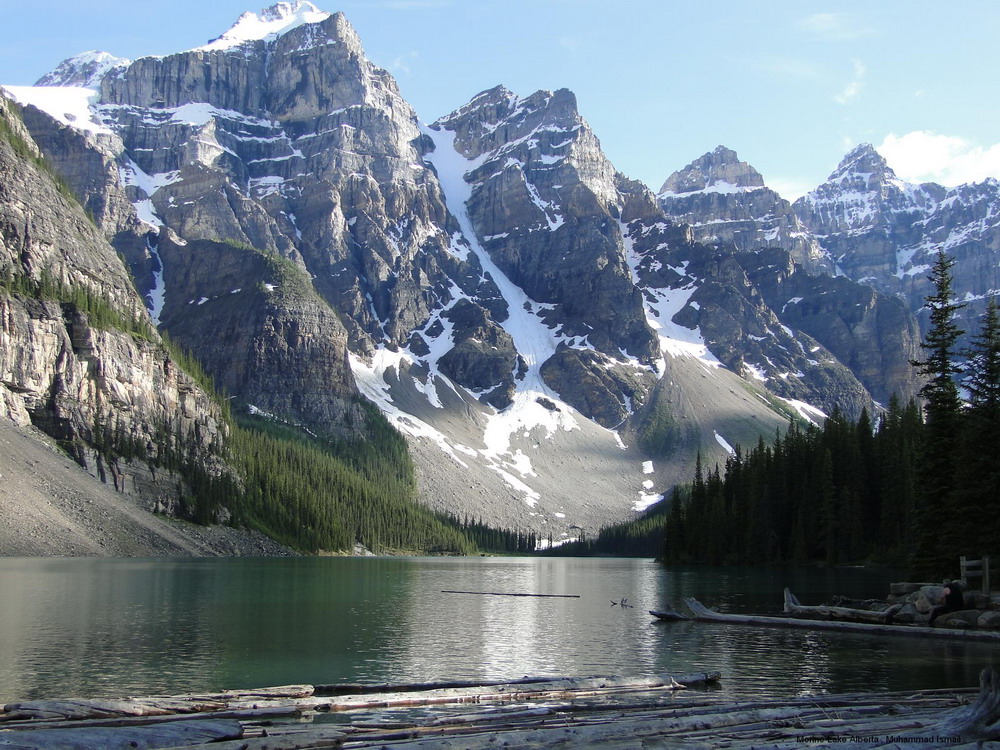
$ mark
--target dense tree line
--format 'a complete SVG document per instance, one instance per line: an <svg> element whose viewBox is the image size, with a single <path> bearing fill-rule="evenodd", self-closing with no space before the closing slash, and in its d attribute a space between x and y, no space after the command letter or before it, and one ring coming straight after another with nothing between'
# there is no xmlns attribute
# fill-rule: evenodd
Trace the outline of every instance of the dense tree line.
<svg viewBox="0 0 1000 750"><path fill-rule="evenodd" d="M595 555L625 557L656 557L661 555L667 515L667 504L660 502L641 514L638 518L601 527L596 537L587 537L582 534L579 540L561 545L546 551L546 554L558 556L586 556Z"/></svg>
<svg viewBox="0 0 1000 750"><path fill-rule="evenodd" d="M445 514L444 519L450 524L458 528L477 546L480 551L507 554L532 554L538 549L541 540L538 532L492 527L478 519L472 520L467 516L461 519L452 514Z"/></svg>
<svg viewBox="0 0 1000 750"><path fill-rule="evenodd" d="M232 522L260 529L272 537L304 551L349 551L356 542L376 552L398 551L459 554L475 553L476 545L459 527L416 502L412 471L404 440L371 405L367 410L368 436L365 440L342 440L314 438L296 429L257 418L243 418L232 428L228 448L229 461L242 479L242 486L227 486L227 479L216 480L216 486L193 492L199 503L225 504L233 514Z"/></svg>
<svg viewBox="0 0 1000 750"><path fill-rule="evenodd" d="M705 472L699 457L691 486L675 489L669 503L663 553L665 561L766 564L783 562L836 564L865 561L902 562L913 549L911 526L916 499L914 478L920 449L917 439L921 418L915 403L902 406L894 399L875 430L867 411L855 422L835 410L822 427L792 423L768 445L762 438L748 453L737 447L722 469L717 465Z"/></svg>
<svg viewBox="0 0 1000 750"><path fill-rule="evenodd" d="M979 331L968 350L958 351L955 345L962 332L955 323L955 312L962 306L951 298L951 261L941 252L930 276L936 292L926 299L931 324L922 346L926 357L913 363L927 379L921 392L923 408L893 400L874 426L867 411L855 422L834 411L822 427L792 425L768 445L762 438L748 453L737 448L722 470L717 465L706 471L699 460L692 484L673 490L662 546L664 560L721 563L840 563L880 562L909 565L915 572L938 576L955 574L959 556L1000 555L1000 445L996 438L1000 425L1000 314L995 300L990 300Z"/></svg>

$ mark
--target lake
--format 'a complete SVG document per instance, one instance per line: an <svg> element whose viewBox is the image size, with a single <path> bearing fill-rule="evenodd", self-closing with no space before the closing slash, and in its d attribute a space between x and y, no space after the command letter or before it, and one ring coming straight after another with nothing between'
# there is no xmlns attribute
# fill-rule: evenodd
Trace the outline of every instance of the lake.
<svg viewBox="0 0 1000 750"><path fill-rule="evenodd" d="M163 694L300 683L398 682L533 676L634 675L719 670L722 690L735 696L771 696L807 693L976 686L980 669L996 660L997 646L936 639L882 637L712 624L655 622L646 612L691 596L727 611L778 613L786 584L807 604L829 600L833 595L883 598L898 575L886 570L753 569L690 567L666 569L648 559L524 558L278 558L194 559L0 558L0 700ZM447 590L576 595L580 598L508 597L442 593ZM632 607L611 606L625 596Z"/></svg>

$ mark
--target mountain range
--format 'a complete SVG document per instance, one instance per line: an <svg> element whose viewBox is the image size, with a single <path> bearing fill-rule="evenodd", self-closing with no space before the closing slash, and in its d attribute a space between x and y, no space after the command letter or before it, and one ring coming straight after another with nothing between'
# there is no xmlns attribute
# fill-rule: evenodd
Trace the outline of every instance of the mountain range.
<svg viewBox="0 0 1000 750"><path fill-rule="evenodd" d="M364 437L366 398L408 439L420 501L434 509L564 540L635 514L691 475L697 454L713 463L798 419L817 420L835 408L852 415L916 395L920 383L909 361L918 357L929 266L940 247L953 256L968 329L999 284L997 257L997 181L950 188L902 183L869 144L850 152L825 183L792 204L767 187L759 173L722 145L667 178L658 194L615 170L567 89L519 95L497 85L432 123L423 124L387 72L368 60L348 19L298 0L243 15L227 33L196 49L130 61L97 51L69 58L31 87L5 87L2 113L7 142L0 196L0 269L8 279L51 280L88 290L147 329L140 347L134 334L101 332L52 305L7 292L0 340L0 415L76 444L77 458L98 474L94 442L113 425L137 444L153 445L157 429L194 437L207 463L222 460L212 446L226 440L216 405L154 345L164 335L193 356L234 408L327 437Z"/></svg>

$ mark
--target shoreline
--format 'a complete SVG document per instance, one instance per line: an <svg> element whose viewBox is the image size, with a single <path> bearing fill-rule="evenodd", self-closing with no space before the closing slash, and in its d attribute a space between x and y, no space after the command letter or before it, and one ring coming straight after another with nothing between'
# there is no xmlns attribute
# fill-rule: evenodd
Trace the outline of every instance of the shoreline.
<svg viewBox="0 0 1000 750"><path fill-rule="evenodd" d="M0 526L0 557L285 557L298 555L294 551L259 532L222 526L204 527L178 519L153 513L145 508L136 494L116 491L113 485L105 484L77 464L58 447L53 440L34 427L20 427L0 418L0 516L5 520Z"/></svg>
<svg viewBox="0 0 1000 750"><path fill-rule="evenodd" d="M646 677L530 678L506 682L463 682L398 685L297 685L206 694L91 701L29 701L7 704L0 716L0 737L12 739L20 747L54 747L71 737L77 748L126 747L131 743L151 743L143 746L257 750L290 750L301 747L404 748L461 747L470 750L507 746L529 748L594 746L628 748L652 746L751 748L763 745L778 748L843 746L868 747L893 743L926 747L975 747L977 742L1000 737L1000 675L992 667L981 672L979 688L802 696L791 698L733 700L707 689L721 678L717 672Z"/></svg>

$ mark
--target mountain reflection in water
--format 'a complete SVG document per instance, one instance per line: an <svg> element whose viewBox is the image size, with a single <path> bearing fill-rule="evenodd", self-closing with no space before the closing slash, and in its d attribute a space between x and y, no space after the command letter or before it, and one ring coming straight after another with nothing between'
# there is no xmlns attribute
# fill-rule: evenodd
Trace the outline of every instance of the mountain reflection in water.
<svg viewBox="0 0 1000 750"><path fill-rule="evenodd" d="M806 603L818 603L838 594L859 598L884 598L895 571L786 569L664 568L649 560L594 558L348 558L144 560L0 558L0 699L164 694L297 683L397 682L603 674L632 675L719 670L722 690L736 696L796 695L803 693L975 686L979 670L993 661L994 647L984 644L687 622L655 623L646 611L693 596L722 610L765 613L780 612L782 588L787 585ZM580 595L574 599L442 593L446 590ZM631 608L610 604L625 597Z"/></svg>

